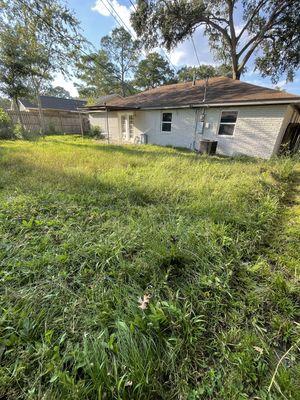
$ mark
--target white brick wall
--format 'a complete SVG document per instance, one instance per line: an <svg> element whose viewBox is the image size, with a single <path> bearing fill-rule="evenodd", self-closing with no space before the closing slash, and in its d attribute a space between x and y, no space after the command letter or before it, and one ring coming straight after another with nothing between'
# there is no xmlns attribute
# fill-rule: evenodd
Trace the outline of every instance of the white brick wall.
<svg viewBox="0 0 300 400"><path fill-rule="evenodd" d="M195 119L195 110L185 110L176 109L172 110L166 110L163 112L172 112L172 131L169 133L161 132L161 115L163 111L158 110L144 111L137 111L135 117L136 134L145 133L148 135L148 143L163 145L170 145L178 147L184 147L191 148L194 139Z"/></svg>
<svg viewBox="0 0 300 400"><path fill-rule="evenodd" d="M148 134L148 143L163 145L169 145L181 147L192 148L194 140L198 143L202 138L207 139L218 140L217 152L226 155L237 155L241 154L265 158L270 158L277 150L282 134L290 119L290 106L284 105L270 105L268 106L250 106L219 108L210 108L206 109L205 123L209 124L204 130L203 135L195 134L195 109L182 109L164 110L173 113L172 126L172 133L161 133L161 115L163 110L134 111L134 133L137 137L142 133ZM238 116L233 136L219 136L218 132L221 110L234 110L238 111ZM120 140L120 135L119 112L109 112L109 125L110 137L114 140ZM97 123L101 124L100 118L95 115L91 121L92 126Z"/></svg>
<svg viewBox="0 0 300 400"><path fill-rule="evenodd" d="M218 152L225 155L236 155L241 154L265 158L270 158L273 153L277 137L278 137L285 114L287 111L287 105L272 105L268 106L254 106L234 107L226 108L226 110L234 110L238 111L238 116L233 136L218 136L218 129L221 112L225 108L212 108L208 109L205 121L209 123L209 128L205 128L203 137L209 139L218 140Z"/></svg>
<svg viewBox="0 0 300 400"><path fill-rule="evenodd" d="M99 111L95 112L90 112L89 114L89 118L91 126L93 127L95 126L100 127L103 133L107 134L109 127L109 135L112 140L117 141L118 141L120 136L119 133L119 126L118 113L116 112L109 111L108 118L108 128L107 125L107 115L106 111Z"/></svg>

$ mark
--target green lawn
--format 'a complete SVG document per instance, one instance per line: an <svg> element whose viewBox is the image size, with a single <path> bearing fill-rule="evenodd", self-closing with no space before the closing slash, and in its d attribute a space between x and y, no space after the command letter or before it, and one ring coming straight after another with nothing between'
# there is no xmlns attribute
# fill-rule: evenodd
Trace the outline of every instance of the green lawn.
<svg viewBox="0 0 300 400"><path fill-rule="evenodd" d="M297 163L287 159L267 161L200 157L186 151L152 146L113 146L78 137L54 136L35 142L0 142L0 277L1 281L0 350L0 399L26 399L121 399L187 400L206 399L300 399L299 335L299 264L300 217L299 204L290 199L295 190ZM150 296L141 310L139 298Z"/></svg>

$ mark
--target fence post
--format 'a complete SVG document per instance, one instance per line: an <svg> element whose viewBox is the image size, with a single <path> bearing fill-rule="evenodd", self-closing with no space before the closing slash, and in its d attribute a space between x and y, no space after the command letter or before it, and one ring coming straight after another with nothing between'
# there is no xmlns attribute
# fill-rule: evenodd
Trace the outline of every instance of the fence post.
<svg viewBox="0 0 300 400"><path fill-rule="evenodd" d="M79 111L78 115L79 113L80 126L82 138L83 138L84 134L83 126L81 113Z"/></svg>
<svg viewBox="0 0 300 400"><path fill-rule="evenodd" d="M59 113L59 116L61 128L61 134L66 134L64 132L63 125L63 121L61 113Z"/></svg>

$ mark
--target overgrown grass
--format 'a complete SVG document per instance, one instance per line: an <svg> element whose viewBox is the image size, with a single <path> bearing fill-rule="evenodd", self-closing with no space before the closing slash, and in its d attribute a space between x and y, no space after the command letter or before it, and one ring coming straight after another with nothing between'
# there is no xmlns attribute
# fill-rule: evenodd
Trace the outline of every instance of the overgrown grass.
<svg viewBox="0 0 300 400"><path fill-rule="evenodd" d="M266 162L249 159L204 158L187 152L151 146L125 147L94 143L86 138L47 137L37 143L21 142L0 142L0 232L1 298L0 397L4 399L210 399L299 399L300 368L297 342L299 335L299 225L285 231L294 245L288 248L274 239L286 224L283 214L284 195L292 189L293 161L285 159ZM147 308L142 311L137 300L145 294L152 295ZM268 388L280 357L293 346L280 364L269 394Z"/></svg>

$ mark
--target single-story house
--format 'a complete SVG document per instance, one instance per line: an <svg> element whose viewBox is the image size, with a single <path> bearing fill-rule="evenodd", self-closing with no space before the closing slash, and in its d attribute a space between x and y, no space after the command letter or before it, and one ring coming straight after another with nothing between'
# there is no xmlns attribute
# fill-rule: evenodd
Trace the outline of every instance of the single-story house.
<svg viewBox="0 0 300 400"><path fill-rule="evenodd" d="M225 77L217 77L204 80L167 85L148 90L138 94L124 98L117 97L108 100L103 104L85 107L86 111L90 113L90 125L101 127L110 141L122 143L136 143L145 142L153 144L199 149L200 141L204 139L217 141L217 153L225 155L246 155L260 157L267 159L279 152L280 147L284 142L291 150L299 147L300 135L300 96L235 80Z"/></svg>
<svg viewBox="0 0 300 400"><path fill-rule="evenodd" d="M40 96L41 102L43 119L41 119L37 103L33 100L24 99L20 99L19 102L22 119L23 124L26 130L33 132L40 132L42 128L45 132L54 133L82 133L90 131L89 117L81 110L88 103L84 100L60 98L52 96ZM19 115L13 107L8 112L14 124L19 123Z"/></svg>
<svg viewBox="0 0 300 400"><path fill-rule="evenodd" d="M46 96L42 95L40 98L42 110L61 111L78 111L78 109L85 106L87 102L86 100L60 98L52 96ZM32 100L24 99L20 99L19 102L21 111L33 111L38 110L38 106L36 101Z"/></svg>

